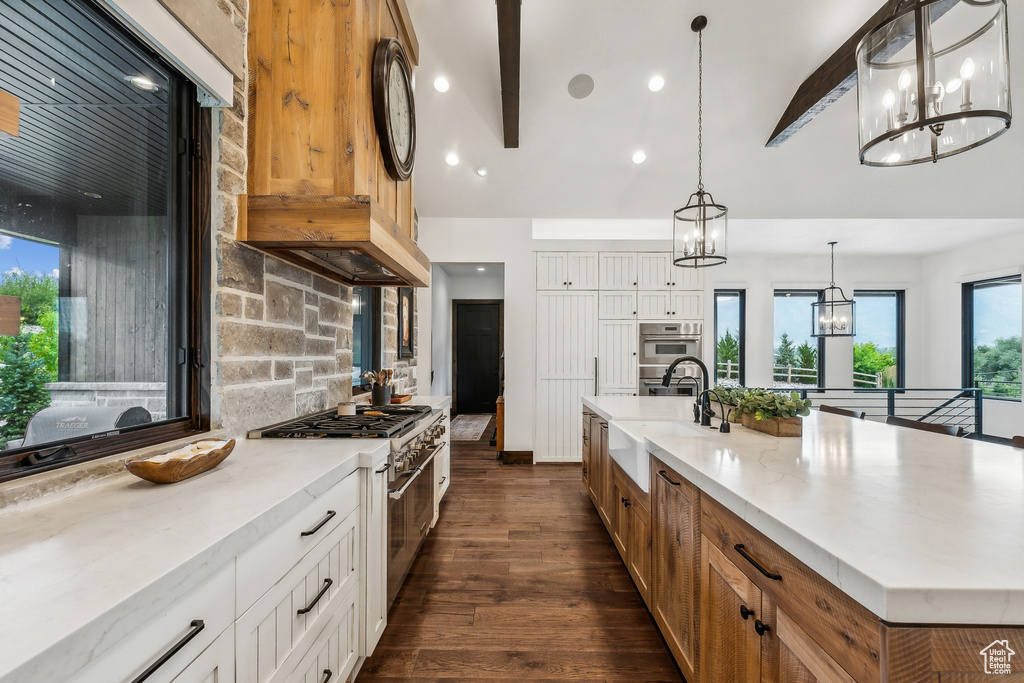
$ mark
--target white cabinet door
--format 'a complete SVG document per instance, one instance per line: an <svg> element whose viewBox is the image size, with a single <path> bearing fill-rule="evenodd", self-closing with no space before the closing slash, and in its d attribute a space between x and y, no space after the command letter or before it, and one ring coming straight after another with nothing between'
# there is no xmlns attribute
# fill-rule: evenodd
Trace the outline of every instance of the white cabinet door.
<svg viewBox="0 0 1024 683"><path fill-rule="evenodd" d="M683 290L698 290L703 291L704 287L704 268L689 268L673 267L673 273L671 279L673 283L673 288Z"/></svg>
<svg viewBox="0 0 1024 683"><path fill-rule="evenodd" d="M638 340L637 333L637 324L633 321L602 321L599 325L599 385L601 394L616 390L635 390L638 382L637 357Z"/></svg>
<svg viewBox="0 0 1024 683"><path fill-rule="evenodd" d="M293 663L296 658L292 656L282 669L282 673L276 676L270 683L321 683L326 680L332 683L346 681L349 674L354 668L357 660L358 624L358 611L359 605L358 590L354 590L342 597L342 603L316 640L297 662Z"/></svg>
<svg viewBox="0 0 1024 683"><path fill-rule="evenodd" d="M569 252L567 256L568 288L574 290L598 290L599 281L598 252Z"/></svg>
<svg viewBox="0 0 1024 683"><path fill-rule="evenodd" d="M235 664L234 629L230 627L218 636L216 640L183 671L173 679L173 683L235 683Z"/></svg>
<svg viewBox="0 0 1024 683"><path fill-rule="evenodd" d="M635 320L637 312L636 302L638 294L634 291L601 291L599 295L599 319L620 320Z"/></svg>
<svg viewBox="0 0 1024 683"><path fill-rule="evenodd" d="M637 300L638 319L643 320L663 320L671 318L672 305L671 292L666 290L664 291L638 291Z"/></svg>
<svg viewBox="0 0 1024 683"><path fill-rule="evenodd" d="M690 320L703 318L703 291L674 291L672 294L672 317L675 319L688 319Z"/></svg>
<svg viewBox="0 0 1024 683"><path fill-rule="evenodd" d="M450 483L450 450L447 444L441 447L435 455L433 472L435 493L434 494L434 512L431 524L433 529L439 519L440 503Z"/></svg>
<svg viewBox="0 0 1024 683"><path fill-rule="evenodd" d="M568 255L564 252L538 252L537 257L536 290L565 290L568 285Z"/></svg>
<svg viewBox="0 0 1024 683"><path fill-rule="evenodd" d="M637 254L633 253L611 252L601 252L599 259L600 290L635 290L637 286Z"/></svg>
<svg viewBox="0 0 1024 683"><path fill-rule="evenodd" d="M675 269L672 265L671 260L672 255L668 252L649 252L637 254L638 274L638 289L643 290L663 290L671 287L672 273Z"/></svg>
<svg viewBox="0 0 1024 683"><path fill-rule="evenodd" d="M387 625L387 560L388 556L387 533L388 516L387 505L388 501L387 492L388 476L387 455L374 463L373 469L368 471L366 478L366 491L364 508L365 550L363 556L365 599L364 636L361 640L360 656L369 656L375 648Z"/></svg>
<svg viewBox="0 0 1024 683"><path fill-rule="evenodd" d="M537 292L537 387L535 461L579 461L581 453L581 432L578 428L578 419L581 409L581 395L593 396L596 390L597 338L597 292Z"/></svg>

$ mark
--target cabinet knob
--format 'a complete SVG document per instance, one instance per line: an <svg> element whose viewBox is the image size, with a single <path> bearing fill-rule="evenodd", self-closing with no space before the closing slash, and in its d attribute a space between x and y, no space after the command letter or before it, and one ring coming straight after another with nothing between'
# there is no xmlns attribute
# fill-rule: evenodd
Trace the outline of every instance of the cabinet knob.
<svg viewBox="0 0 1024 683"><path fill-rule="evenodd" d="M563 281L563 286L567 285L568 283L565 281Z"/></svg>
<svg viewBox="0 0 1024 683"><path fill-rule="evenodd" d="M639 283L635 282L634 281L633 286L637 286L637 284Z"/></svg>
<svg viewBox="0 0 1024 683"><path fill-rule="evenodd" d="M637 354L637 352L633 352L633 355L636 356Z"/></svg>
<svg viewBox="0 0 1024 683"><path fill-rule="evenodd" d="M627 498L623 497L621 499L623 506L628 508L631 504L630 502Z"/></svg>
<svg viewBox="0 0 1024 683"><path fill-rule="evenodd" d="M764 637L765 633L771 630L770 626L766 625L758 619L759 620L755 620L754 626L756 631L758 635Z"/></svg>
<svg viewBox="0 0 1024 683"><path fill-rule="evenodd" d="M668 282L667 281L666 286L671 286L671 284L672 283Z"/></svg>
<svg viewBox="0 0 1024 683"><path fill-rule="evenodd" d="M741 604L740 609L740 614L743 619L746 620L751 616L755 616L755 611L747 608L746 605Z"/></svg>

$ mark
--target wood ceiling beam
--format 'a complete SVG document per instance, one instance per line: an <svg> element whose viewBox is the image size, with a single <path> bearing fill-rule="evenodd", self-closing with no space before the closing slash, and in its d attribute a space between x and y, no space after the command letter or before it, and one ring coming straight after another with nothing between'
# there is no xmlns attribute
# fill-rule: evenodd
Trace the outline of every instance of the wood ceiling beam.
<svg viewBox="0 0 1024 683"><path fill-rule="evenodd" d="M12 136L17 137L19 133L20 109L20 99L4 91L0 90L0 137L7 136Z"/></svg>
<svg viewBox="0 0 1024 683"><path fill-rule="evenodd" d="M857 84L856 49L859 43L869 32L894 13L903 0L889 0L801 84L765 146L777 148ZM912 39L912 20L890 43L886 52L894 54ZM953 7L960 0L943 0L932 5L932 21L934 22Z"/></svg>
<svg viewBox="0 0 1024 683"><path fill-rule="evenodd" d="M496 0L497 12L499 60L500 73L504 148L519 148L520 72L521 0Z"/></svg>

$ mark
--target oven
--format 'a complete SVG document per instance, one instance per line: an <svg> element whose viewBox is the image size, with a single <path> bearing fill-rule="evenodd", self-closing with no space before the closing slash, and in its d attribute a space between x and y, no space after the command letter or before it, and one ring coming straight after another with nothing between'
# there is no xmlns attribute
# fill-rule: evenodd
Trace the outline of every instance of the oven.
<svg viewBox="0 0 1024 683"><path fill-rule="evenodd" d="M696 396L699 391L700 383L699 374L695 366L685 365L679 365L674 374L670 386L667 390L662 384L662 379L669 366L648 366L639 368L639 396L663 396L667 395L682 396Z"/></svg>
<svg viewBox="0 0 1024 683"><path fill-rule="evenodd" d="M667 368L676 358L684 355L701 356L701 323L691 322L676 322L674 323L640 323L639 328L639 366L659 366Z"/></svg>

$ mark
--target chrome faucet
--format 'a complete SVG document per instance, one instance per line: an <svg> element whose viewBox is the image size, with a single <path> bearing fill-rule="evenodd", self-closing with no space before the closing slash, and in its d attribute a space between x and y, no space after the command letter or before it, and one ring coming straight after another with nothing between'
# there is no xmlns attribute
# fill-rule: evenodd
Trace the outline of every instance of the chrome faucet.
<svg viewBox="0 0 1024 683"><path fill-rule="evenodd" d="M711 426L710 418L715 414L711 409L709 391L709 375L707 367L697 356L685 355L677 358L671 363L662 379L662 384L665 388L670 386L673 374L677 366L685 362L689 362L698 366L702 374L702 390L698 395L694 408L695 420L702 426Z"/></svg>

